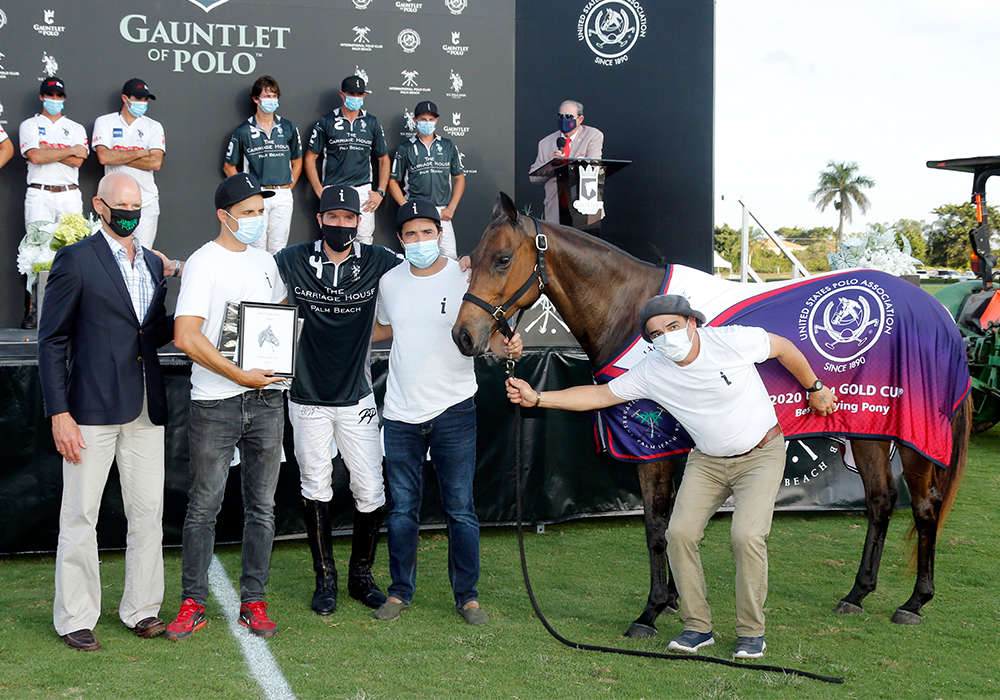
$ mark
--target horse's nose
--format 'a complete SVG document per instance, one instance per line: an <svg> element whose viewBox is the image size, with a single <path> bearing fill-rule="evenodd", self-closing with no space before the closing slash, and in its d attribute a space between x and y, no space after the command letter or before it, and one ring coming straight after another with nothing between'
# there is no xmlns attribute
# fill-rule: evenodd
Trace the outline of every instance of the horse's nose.
<svg viewBox="0 0 1000 700"><path fill-rule="evenodd" d="M468 330L464 326L455 326L452 331L452 336L453 340L463 355L470 356L474 355L474 345L472 337Z"/></svg>

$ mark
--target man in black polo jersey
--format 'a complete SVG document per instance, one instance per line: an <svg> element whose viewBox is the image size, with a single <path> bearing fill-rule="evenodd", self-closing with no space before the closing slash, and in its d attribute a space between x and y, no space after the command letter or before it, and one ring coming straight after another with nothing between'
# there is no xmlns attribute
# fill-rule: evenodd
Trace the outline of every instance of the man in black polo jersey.
<svg viewBox="0 0 1000 700"><path fill-rule="evenodd" d="M390 162L383 129L377 118L362 109L367 87L363 79L355 75L343 79L339 93L343 104L320 118L312 128L304 161L306 175L316 195L320 198L323 188L333 185L346 185L355 189L362 203L358 227L358 241L369 244L373 243L374 227L374 213L384 198L389 176ZM378 159L377 187L372 190L373 176L371 160L373 156ZM323 156L320 170L316 169L319 155Z"/></svg>
<svg viewBox="0 0 1000 700"><path fill-rule="evenodd" d="M279 105L280 87L273 77L266 75L255 80L251 90L251 99L256 107L255 113L233 130L222 169L227 177L240 171L249 172L257 178L263 188L274 191L275 196L265 200L265 233L251 245L262 248L273 254L284 248L288 241L293 205L292 191L301 172L302 164L302 150L299 133L295 124L276 113Z"/></svg>
<svg viewBox="0 0 1000 700"><path fill-rule="evenodd" d="M349 567L348 591L352 597L375 609L386 600L371 574L385 498L378 416L371 384L369 357L379 278L402 260L383 246L374 246L357 242L360 199L354 187L335 185L322 190L318 219L323 238L314 242L289 246L275 256L280 274L304 321L289 404L296 459L299 463L307 531L317 580L311 608L319 615L331 614L337 607L337 576L330 539L329 503L332 498L332 439L336 440L350 474L350 486L355 502L352 549Z"/></svg>
<svg viewBox="0 0 1000 700"><path fill-rule="evenodd" d="M389 191L394 200L401 206L408 200L424 200L433 202L440 216L441 232L440 252L448 257L457 258L456 242L452 220L465 188L465 174L458 149L452 141L435 133L439 112L434 102L424 100L418 103L414 110L417 133L397 149L390 174Z"/></svg>

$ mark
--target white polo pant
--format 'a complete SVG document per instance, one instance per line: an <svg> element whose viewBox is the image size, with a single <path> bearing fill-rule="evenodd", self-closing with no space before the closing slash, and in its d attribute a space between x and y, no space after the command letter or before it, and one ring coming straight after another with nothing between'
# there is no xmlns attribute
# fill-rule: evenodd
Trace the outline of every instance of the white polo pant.
<svg viewBox="0 0 1000 700"><path fill-rule="evenodd" d="M24 210L26 225L36 221L57 221L63 214L72 213L82 214L83 209L81 191L78 189L59 192L52 192L30 187L26 187Z"/></svg>
<svg viewBox="0 0 1000 700"><path fill-rule="evenodd" d="M456 239L453 226L452 221L441 220L442 234L440 248L440 252L447 257L458 260ZM444 207L437 207L439 215L443 211Z"/></svg>
<svg viewBox="0 0 1000 700"><path fill-rule="evenodd" d="M141 211L140 219L138 225L133 233L133 238L137 241L145 248L151 250L153 249L155 240L157 233L158 220L160 213L158 198L154 198L148 203L144 202Z"/></svg>
<svg viewBox="0 0 1000 700"><path fill-rule="evenodd" d="M270 189L276 195L264 199L264 234L250 245L265 250L273 255L286 247L288 241L293 209L293 197L291 188Z"/></svg>
<svg viewBox="0 0 1000 700"><path fill-rule="evenodd" d="M305 405L289 400L289 416L292 427L295 454L300 470L301 494L305 499L324 502L332 501L332 460L334 456L333 440L335 440L349 472L350 488L358 510L365 513L373 511L385 504L385 494L379 424L374 395L370 394L353 406L332 406Z"/></svg>
<svg viewBox="0 0 1000 700"><path fill-rule="evenodd" d="M362 211L359 218L357 240L363 243L372 244L374 239L375 217L374 212L367 212L363 210L365 204L368 200L372 189L370 184L360 186L352 187L359 195Z"/></svg>

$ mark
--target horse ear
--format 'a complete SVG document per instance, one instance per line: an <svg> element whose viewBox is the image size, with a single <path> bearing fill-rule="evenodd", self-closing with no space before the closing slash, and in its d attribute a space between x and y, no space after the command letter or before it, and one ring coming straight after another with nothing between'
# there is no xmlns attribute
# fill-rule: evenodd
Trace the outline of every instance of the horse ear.
<svg viewBox="0 0 1000 700"><path fill-rule="evenodd" d="M512 224L516 224L518 219L518 213L515 205L512 199L506 193L499 191L492 213L492 218L497 218L503 214Z"/></svg>

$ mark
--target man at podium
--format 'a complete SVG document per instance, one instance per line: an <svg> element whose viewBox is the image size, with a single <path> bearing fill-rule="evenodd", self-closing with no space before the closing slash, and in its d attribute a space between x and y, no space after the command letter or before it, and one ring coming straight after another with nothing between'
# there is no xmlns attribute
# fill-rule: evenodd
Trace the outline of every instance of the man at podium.
<svg viewBox="0 0 1000 700"><path fill-rule="evenodd" d="M557 116L558 129L539 140L537 157L529 170L529 174L555 158L584 158L601 159L603 152L604 133L595 127L584 125L584 109L581 102L574 100L565 100L560 104ZM537 184L544 183L545 194L544 203L544 220L560 224L560 210L559 193L555 176L529 176L531 182ZM604 216L603 208L598 215L595 228L599 228L600 219Z"/></svg>

